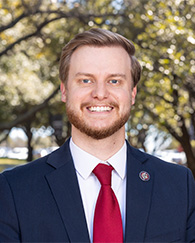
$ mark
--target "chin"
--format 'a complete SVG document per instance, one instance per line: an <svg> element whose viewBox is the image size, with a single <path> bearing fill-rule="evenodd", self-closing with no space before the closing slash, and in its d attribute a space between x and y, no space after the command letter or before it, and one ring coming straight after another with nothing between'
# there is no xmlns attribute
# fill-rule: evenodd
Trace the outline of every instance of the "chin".
<svg viewBox="0 0 195 243"><path fill-rule="evenodd" d="M72 111L68 106L66 111L70 122L74 127L82 133L94 139L98 140L107 138L111 136L121 129L124 126L128 119L130 114L130 110L127 112L122 116L117 119L112 119L105 121L98 120L90 121L85 121L87 120L82 118L84 117L79 117L78 114L73 111Z"/></svg>
<svg viewBox="0 0 195 243"><path fill-rule="evenodd" d="M85 127L78 126L77 129L79 129L81 133L82 133L94 139L99 140L107 138L111 136L121 129L121 127L123 127L122 123L120 126L115 126L115 125L108 127L100 128L96 128L96 130L93 126L93 128L85 126Z"/></svg>

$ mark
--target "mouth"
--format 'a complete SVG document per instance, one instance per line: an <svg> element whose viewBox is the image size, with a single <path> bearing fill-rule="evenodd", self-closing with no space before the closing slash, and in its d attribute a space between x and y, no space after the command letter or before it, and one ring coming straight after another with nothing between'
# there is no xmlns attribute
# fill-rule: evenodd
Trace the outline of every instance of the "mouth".
<svg viewBox="0 0 195 243"><path fill-rule="evenodd" d="M111 106L90 106L86 108L88 109L88 110L92 112L109 112L114 108Z"/></svg>

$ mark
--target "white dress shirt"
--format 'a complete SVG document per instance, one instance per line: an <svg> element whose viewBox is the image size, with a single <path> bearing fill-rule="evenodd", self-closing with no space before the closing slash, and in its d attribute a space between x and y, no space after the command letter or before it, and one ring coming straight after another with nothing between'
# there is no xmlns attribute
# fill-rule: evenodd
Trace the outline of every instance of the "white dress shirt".
<svg viewBox="0 0 195 243"><path fill-rule="evenodd" d="M125 231L125 223L126 201L126 153L127 147L125 142L121 149L114 155L106 161L102 161L78 147L71 139L70 142L70 148L74 163L78 180L85 213L88 228L90 237L92 242L93 236L93 222L95 207L101 185L99 181L96 176L92 173L93 169L100 163L104 163L112 165L114 169L112 172L112 182L111 186L118 200L122 218L123 226L123 234Z"/></svg>

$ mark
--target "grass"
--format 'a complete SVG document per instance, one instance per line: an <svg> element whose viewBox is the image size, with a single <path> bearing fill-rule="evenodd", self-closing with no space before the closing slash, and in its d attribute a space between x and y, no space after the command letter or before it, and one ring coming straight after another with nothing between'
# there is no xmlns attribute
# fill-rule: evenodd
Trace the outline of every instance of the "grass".
<svg viewBox="0 0 195 243"><path fill-rule="evenodd" d="M5 169L9 169L19 165L21 165L27 162L24 160L13 159L5 158L0 158L0 172L4 171Z"/></svg>

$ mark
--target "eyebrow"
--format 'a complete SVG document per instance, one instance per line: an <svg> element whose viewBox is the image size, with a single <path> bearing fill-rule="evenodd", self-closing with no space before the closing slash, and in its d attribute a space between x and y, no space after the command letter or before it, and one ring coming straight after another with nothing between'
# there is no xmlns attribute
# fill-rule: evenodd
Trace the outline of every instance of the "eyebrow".
<svg viewBox="0 0 195 243"><path fill-rule="evenodd" d="M108 75L110 77L120 77L126 79L126 75L121 73L116 73Z"/></svg>
<svg viewBox="0 0 195 243"><path fill-rule="evenodd" d="M116 77L120 77L126 79L126 75L122 73L112 73L114 74L109 74L108 76L109 78ZM78 77L76 76L81 76L84 75L82 76L94 77L94 75L90 73L80 72L78 72L78 74L77 72L75 76Z"/></svg>
<svg viewBox="0 0 195 243"><path fill-rule="evenodd" d="M94 75L89 73L79 72L78 73L77 72L75 76L77 77L78 76L86 76L93 77Z"/></svg>

